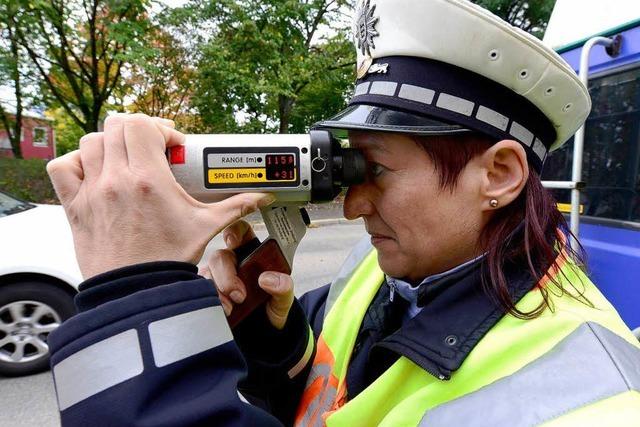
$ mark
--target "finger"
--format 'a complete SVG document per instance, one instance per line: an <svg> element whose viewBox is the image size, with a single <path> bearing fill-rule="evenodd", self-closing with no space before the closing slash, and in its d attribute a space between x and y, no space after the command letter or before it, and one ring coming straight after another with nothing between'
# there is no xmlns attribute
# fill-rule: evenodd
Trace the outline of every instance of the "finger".
<svg viewBox="0 0 640 427"><path fill-rule="evenodd" d="M227 227L241 218L263 207L267 206L275 201L275 196L268 193L243 193L238 194L219 202L213 203L208 205L209 208L207 214L210 224L209 229L214 231L214 234Z"/></svg>
<svg viewBox="0 0 640 427"><path fill-rule="evenodd" d="M208 265L201 265L199 266L198 267L198 272L197 274L207 279L212 279L212 276L210 271Z"/></svg>
<svg viewBox="0 0 640 427"><path fill-rule="evenodd" d="M278 272L266 271L261 274L258 280L259 286L274 298L275 300L288 302L289 298L293 296L293 281L290 275Z"/></svg>
<svg viewBox="0 0 640 427"><path fill-rule="evenodd" d="M171 128L175 129L175 122L172 120L159 117L153 117L153 119L161 125L167 126Z"/></svg>
<svg viewBox="0 0 640 427"><path fill-rule="evenodd" d="M164 121L169 119L162 119L162 121L154 121L157 127L163 135L165 140L165 149L172 146L184 144L186 136L181 132L175 130L175 125L172 120L170 125L166 124Z"/></svg>
<svg viewBox="0 0 640 427"><path fill-rule="evenodd" d="M222 293L218 291L218 297L220 301L226 316L229 316L233 308L233 304L231 300ZM198 274L203 277L207 279L213 280L211 272L208 265L202 265L198 267Z"/></svg>
<svg viewBox="0 0 640 427"><path fill-rule="evenodd" d="M283 328L285 324L294 299L293 286L292 278L286 274L275 272L265 272L260 275L258 282L259 286L272 297L267 304L266 311L269 319L273 326L279 329Z"/></svg>
<svg viewBox="0 0 640 427"><path fill-rule="evenodd" d="M140 169L145 169L152 168L156 173L159 166L168 169L165 154L166 148L170 146L182 144L184 141L184 135L172 128L161 124L157 121L143 114L132 114L125 117L124 124L124 136L128 159L130 167Z"/></svg>
<svg viewBox="0 0 640 427"><path fill-rule="evenodd" d="M231 313L233 309L233 303L229 298L224 295L219 293L218 296L226 316L228 317Z"/></svg>
<svg viewBox="0 0 640 427"><path fill-rule="evenodd" d="M85 180L92 181L96 179L100 174L102 170L104 155L104 136L102 132L95 132L84 135L80 140L80 153L81 163L84 174Z"/></svg>
<svg viewBox="0 0 640 427"><path fill-rule="evenodd" d="M104 162L103 169L111 173L120 171L128 165L127 152L124 139L124 121L127 114L112 114L106 118L104 125Z"/></svg>
<svg viewBox="0 0 640 427"><path fill-rule="evenodd" d="M227 248L233 250L253 240L256 236L252 228L246 221L240 220L226 228L223 233L223 238L227 246Z"/></svg>
<svg viewBox="0 0 640 427"><path fill-rule="evenodd" d="M214 252L208 261L209 269L212 274L212 278L219 292L224 295L229 297L233 302L239 304L244 301L246 294L246 289L244 284L237 275L236 265L237 261L234 253L229 250L219 250Z"/></svg>
<svg viewBox="0 0 640 427"><path fill-rule="evenodd" d="M46 169L60 202L65 205L75 198L82 183L84 175L81 163L80 154L80 150L76 150L50 161L46 164Z"/></svg>

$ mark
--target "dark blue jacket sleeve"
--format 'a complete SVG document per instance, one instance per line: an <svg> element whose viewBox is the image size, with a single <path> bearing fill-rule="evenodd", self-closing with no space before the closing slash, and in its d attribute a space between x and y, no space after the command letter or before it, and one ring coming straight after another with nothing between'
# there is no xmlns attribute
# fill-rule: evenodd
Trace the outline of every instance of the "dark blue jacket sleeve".
<svg viewBox="0 0 640 427"><path fill-rule="evenodd" d="M238 384L246 375L246 365L229 328L213 284L197 275L195 266L183 263L163 262L136 265L104 274L83 283L75 302L80 312L49 335L51 363L63 426L188 426L203 425L246 426L271 426L282 425L279 420L267 412L249 403L238 390Z"/></svg>
<svg viewBox="0 0 640 427"><path fill-rule="evenodd" d="M324 304L328 291L328 285L312 291L295 300L284 328L280 331L271 326L263 309L258 309L237 326L233 335L248 365L248 375L240 384L240 390L252 403L264 409L275 416L285 425L292 425L297 407L305 385L315 354L315 342L320 332L324 311Z"/></svg>

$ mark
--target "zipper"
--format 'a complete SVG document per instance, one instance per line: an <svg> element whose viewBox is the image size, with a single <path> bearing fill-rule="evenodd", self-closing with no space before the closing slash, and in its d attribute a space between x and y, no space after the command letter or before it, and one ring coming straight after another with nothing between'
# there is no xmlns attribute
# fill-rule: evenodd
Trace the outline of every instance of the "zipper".
<svg viewBox="0 0 640 427"><path fill-rule="evenodd" d="M421 366L426 372L440 380L445 381L446 381L450 380L451 376L450 375L446 375L439 372L437 373L432 371L431 369L424 366Z"/></svg>
<svg viewBox="0 0 640 427"><path fill-rule="evenodd" d="M397 289L397 284L394 282L396 281L391 280L389 284L390 290L390 297L389 295L390 302L393 302L394 300L395 293Z"/></svg>
<svg viewBox="0 0 640 427"><path fill-rule="evenodd" d="M382 348L408 358L429 374L442 381L447 381L451 379L451 371L444 369L431 360L422 360L421 363L412 358L400 348L399 349L398 344L391 342L387 342L383 341L374 344L371 348L377 347Z"/></svg>

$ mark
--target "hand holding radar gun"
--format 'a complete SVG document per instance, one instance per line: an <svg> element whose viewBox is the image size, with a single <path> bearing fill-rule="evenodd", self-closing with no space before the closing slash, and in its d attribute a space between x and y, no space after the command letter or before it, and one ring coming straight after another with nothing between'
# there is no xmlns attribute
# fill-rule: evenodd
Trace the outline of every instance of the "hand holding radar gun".
<svg viewBox="0 0 640 427"><path fill-rule="evenodd" d="M299 206L309 203L331 202L345 187L363 182L365 177L366 163L360 151L344 147L327 131L315 130L306 135L187 135L184 145L172 147L168 152L170 167L178 183L193 197L202 202L216 202L241 192L268 192L276 196L276 202L260 210L269 235L265 242L247 245L236 250L239 264L238 276L246 286L246 297L243 303L235 307L228 319L232 329L251 312L269 299L269 295L258 286L258 278L263 271L275 271L291 275L294 254L310 222L307 212Z"/></svg>

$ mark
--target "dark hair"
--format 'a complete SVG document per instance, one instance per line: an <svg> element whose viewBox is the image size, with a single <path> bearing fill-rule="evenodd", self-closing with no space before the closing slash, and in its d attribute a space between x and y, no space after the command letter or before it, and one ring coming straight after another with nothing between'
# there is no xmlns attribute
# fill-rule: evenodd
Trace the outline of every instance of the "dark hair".
<svg viewBox="0 0 640 427"><path fill-rule="evenodd" d="M485 292L505 313L509 313L521 319L529 319L537 317L548 307L552 309L549 300L549 290L543 281L546 276L561 293L565 293L591 306L593 305L583 295L584 289L577 289L575 283L570 284L578 294L567 291L557 279L557 275L547 276L548 271L558 271L563 263L569 258L582 269L585 265L584 252L579 244L575 249L566 243L566 238L572 235L563 216L556 206L556 201L550 192L543 187L538 173L530 167L528 179L521 193L512 203L497 210L481 232L479 242L480 250L486 254L482 284ZM486 151L494 142L488 138L478 135L449 137L426 137L414 136L413 140L424 149L431 159L438 174L440 187L444 190L454 191L459 176L470 160ZM523 312L517 308L509 289L503 268L508 264L528 265L529 272L544 300L533 311Z"/></svg>

